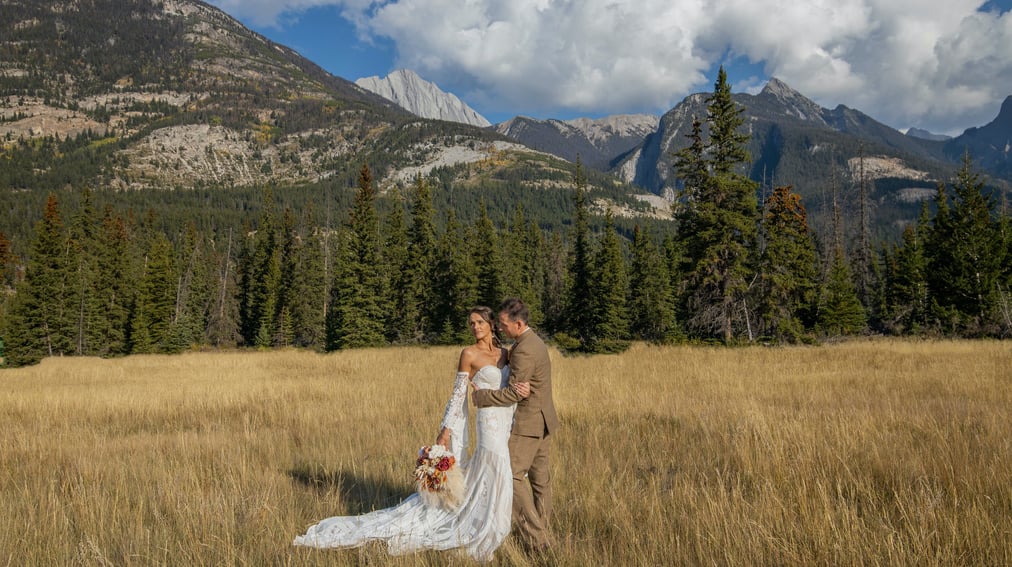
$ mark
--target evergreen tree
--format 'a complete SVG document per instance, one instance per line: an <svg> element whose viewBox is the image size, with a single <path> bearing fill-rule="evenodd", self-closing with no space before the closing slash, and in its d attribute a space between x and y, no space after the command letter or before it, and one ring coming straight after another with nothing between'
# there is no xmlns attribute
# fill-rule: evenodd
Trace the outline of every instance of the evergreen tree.
<svg viewBox="0 0 1012 567"><path fill-rule="evenodd" d="M613 216L610 210L606 213L606 224L593 263L593 273L590 303L593 317L592 324L591 340L584 344L584 348L593 352L616 352L625 349L628 345L629 320L627 304L628 286L627 270L624 259L620 240L614 226Z"/></svg>
<svg viewBox="0 0 1012 567"><path fill-rule="evenodd" d="M962 166L953 185L952 203L941 186L936 200L938 207L932 232L930 252L930 268L932 276L929 284L932 296L944 318L950 318L965 330L974 334L990 334L996 332L998 320L998 290L1002 281L1007 249L1003 241L998 219L994 218L995 203L992 197L983 194L984 185L978 174L972 171L970 158L965 154Z"/></svg>
<svg viewBox="0 0 1012 567"><path fill-rule="evenodd" d="M1003 281L999 282L997 295L999 319L1003 327L1003 337L1012 336L1012 214L1009 210L1006 194L1004 192L1002 202L999 224L999 231L1004 244L1005 256L1006 260L1004 264Z"/></svg>
<svg viewBox="0 0 1012 567"><path fill-rule="evenodd" d="M676 199L672 205L672 211L677 227L676 237L666 239L665 248L669 271L672 278L672 291L674 295L677 320L688 321L689 313L690 292L688 276L692 272L703 255L702 240L696 236L699 231L698 214L698 205L710 181L710 177L706 160L706 146L702 131L702 122L694 116L691 131L687 136L689 144L676 153L674 162L681 188Z"/></svg>
<svg viewBox="0 0 1012 567"><path fill-rule="evenodd" d="M896 334L900 331L895 324L895 310L893 291L896 276L898 272L897 259L899 247L895 244L891 246L887 242L882 242L879 257L880 271L881 275L875 292L879 317L878 322L883 332Z"/></svg>
<svg viewBox="0 0 1012 567"><path fill-rule="evenodd" d="M384 267L383 271L387 279L385 303L388 307L385 328L387 340L392 343L406 343L411 337L416 322L405 319L404 314L408 308L409 299L403 291L410 288L412 275L408 269L408 237L406 228L403 203L399 199L395 199L391 210L386 219L384 230L386 236L383 255Z"/></svg>
<svg viewBox="0 0 1012 567"><path fill-rule="evenodd" d="M65 310L65 291L68 279L68 271L65 253L67 242L56 196L50 193L42 219L35 225L35 236L24 277L18 288L6 335L4 339L7 362L15 366L35 363L47 356L69 354L72 350L70 327Z"/></svg>
<svg viewBox="0 0 1012 567"><path fill-rule="evenodd" d="M497 229L488 214L485 204L481 202L479 210L479 215L472 230L471 246L475 272L477 277L477 303L481 305L496 307L501 303L505 296L502 275L504 268Z"/></svg>
<svg viewBox="0 0 1012 567"><path fill-rule="evenodd" d="M673 212L676 219L680 221L679 232L684 236L692 233L693 208L692 204L700 200L707 186L710 182L710 176L706 159L706 145L702 131L703 126L698 117L694 117L690 133L686 135L689 141L688 145L676 152L674 161L678 177L682 187L678 200L673 203Z"/></svg>
<svg viewBox="0 0 1012 567"><path fill-rule="evenodd" d="M254 290L256 274L254 268L256 261L255 255L256 243L252 228L244 221L238 245L237 262L237 282L236 295L239 319L238 325L240 344L252 345L256 334L256 306L254 302ZM229 269L229 265L226 260L221 267L220 290L227 289L227 273ZM224 302L219 297L219 310L224 307Z"/></svg>
<svg viewBox="0 0 1012 567"><path fill-rule="evenodd" d="M630 331L634 338L656 342L665 342L673 338L675 321L674 300L668 268L667 259L652 240L647 229L635 225L629 280L629 297L628 302L631 326Z"/></svg>
<svg viewBox="0 0 1012 567"><path fill-rule="evenodd" d="M16 282L14 271L16 259L12 249L12 243L4 232L0 230L0 287L9 288L13 288Z"/></svg>
<svg viewBox="0 0 1012 567"><path fill-rule="evenodd" d="M949 198L945 183L938 183L934 200L936 212L930 228L926 232L926 243L925 250L928 266L927 279L930 305L929 309L932 324L944 332L955 333L960 324L958 313L944 297L953 295L949 271L952 266L952 251L949 242L953 236Z"/></svg>
<svg viewBox="0 0 1012 567"><path fill-rule="evenodd" d="M881 330L885 325L885 319L890 311L890 307L888 303L889 271L892 260L887 243L883 242L879 244L881 249L877 257L873 255L870 268L870 276L868 283L870 287L868 300L870 305L865 310L869 315L869 326ZM856 282L858 286L861 282Z"/></svg>
<svg viewBox="0 0 1012 567"><path fill-rule="evenodd" d="M290 209L286 208L282 217L280 267L280 275L278 295L278 320L275 326L275 335L272 342L276 346L286 347L295 345L296 341L295 335L297 326L293 320L296 304L299 300L298 294L302 291L299 285L299 280L303 275L300 264L303 241L298 229L296 218Z"/></svg>
<svg viewBox="0 0 1012 567"><path fill-rule="evenodd" d="M279 298L282 260L277 228L271 210L258 232L256 250L254 258L257 262L254 266L252 316L250 323L255 333L252 337L252 344L259 348L267 348L273 346L277 325L277 318L280 311Z"/></svg>
<svg viewBox="0 0 1012 567"><path fill-rule="evenodd" d="M141 277L132 312L130 331L130 347L132 353L151 353L164 351L169 329L175 310L176 280L172 263L172 252L171 245L163 233L155 233L145 259L145 267Z"/></svg>
<svg viewBox="0 0 1012 567"><path fill-rule="evenodd" d="M689 267L686 261L683 247L684 239L669 233L665 237L662 245L663 259L668 277L671 296L671 302L674 312L674 319L672 326L676 338L683 338L682 323L685 319L685 304L684 300L685 290L685 270Z"/></svg>
<svg viewBox="0 0 1012 567"><path fill-rule="evenodd" d="M767 202L764 222L765 246L760 260L757 290L759 311L765 332L781 341L800 341L813 311L817 297L816 281L818 276L816 252L807 221L807 213L799 195L792 192L788 185L775 188Z"/></svg>
<svg viewBox="0 0 1012 567"><path fill-rule="evenodd" d="M521 297L530 310L529 323L533 326L540 326L544 319L542 306L545 275L544 244L543 236L536 224L526 221L522 205L518 203L508 229L502 237L503 245L503 260L500 270L504 287L501 297ZM490 306L495 310L498 301Z"/></svg>
<svg viewBox="0 0 1012 567"><path fill-rule="evenodd" d="M383 283L380 271L380 251L379 224L375 206L375 192L371 172L366 164L360 170L357 190L347 232L347 241L344 247L345 260L338 272L338 278L335 282L335 301L330 308L336 312L334 334L337 348L350 348L379 346L385 343L384 333L386 313L383 307Z"/></svg>
<svg viewBox="0 0 1012 567"><path fill-rule="evenodd" d="M291 298L286 304L289 310L293 336L292 341L295 346L322 350L325 346L326 338L326 314L324 308L328 286L325 278L324 261L325 245L321 230L303 239L294 237L290 246L295 258L289 262L289 268L293 273L291 277Z"/></svg>
<svg viewBox="0 0 1012 567"><path fill-rule="evenodd" d="M198 232L195 225L191 222L183 236L178 256L175 263L180 269L176 291L175 309L165 349L170 352L180 352L203 341L207 326L212 284L210 274L207 268L206 252L203 238Z"/></svg>
<svg viewBox="0 0 1012 567"><path fill-rule="evenodd" d="M871 314L873 319L879 319L879 314L876 309L875 300L873 291L879 283L877 269L872 250L869 221L871 204L869 197L873 184L865 175L864 158L864 146L862 142L859 149L858 209L859 207L857 243L853 248L853 258L852 263L855 288L859 298L867 313Z"/></svg>
<svg viewBox="0 0 1012 567"><path fill-rule="evenodd" d="M428 183L419 175L415 179L412 213L412 220L408 236L407 268L401 290L404 295L403 309L401 316L410 327L405 339L413 342L425 340L442 322L437 323L437 316L434 311L437 302L434 296L435 285L436 235L431 189Z"/></svg>
<svg viewBox="0 0 1012 567"><path fill-rule="evenodd" d="M97 339L104 348L101 354L108 355L127 354L127 335L130 311L135 291L134 269L131 265L130 236L124 219L115 213L110 205L104 211L100 235L101 244L99 248L98 263L99 268L96 285L100 300L100 308L107 323L101 329Z"/></svg>
<svg viewBox="0 0 1012 567"><path fill-rule="evenodd" d="M548 269L545 238L541 228L532 220L527 220L523 246L517 248L523 251L523 269L521 281L522 285L516 296L523 297L529 308L529 322L540 327L545 320L544 303L545 287ZM518 215L514 220L515 230L519 231L524 224L522 210L518 210ZM564 258L564 251L560 250L560 258ZM514 295L507 293L507 297Z"/></svg>
<svg viewBox="0 0 1012 567"><path fill-rule="evenodd" d="M466 326L467 314L471 307L477 304L479 283L470 246L465 242L463 229L456 220L453 209L448 209L445 231L440 239L436 264L434 289L436 321L439 332L437 341L444 344L458 344L467 340L468 330Z"/></svg>
<svg viewBox="0 0 1012 567"><path fill-rule="evenodd" d="M836 249L820 303L819 316L819 326L826 334L841 335L849 335L859 333L864 330L866 323L866 314L858 298L851 275L849 266L845 255L841 248Z"/></svg>
<svg viewBox="0 0 1012 567"><path fill-rule="evenodd" d="M100 341L101 336L108 334L107 328L109 321L102 309L100 292L96 284L100 268L98 258L100 244L98 216L95 210L91 191L85 187L81 194L81 200L70 226L67 250L68 282L66 289L66 312L69 316L72 329L73 355L96 355L104 352L104 346Z"/></svg>
<svg viewBox="0 0 1012 567"><path fill-rule="evenodd" d="M563 327L566 334L570 334L581 345L587 345L594 338L593 284L593 253L588 218L586 180L582 170L581 162L577 160L575 171L574 216L570 238L572 243L568 274L568 286L565 323Z"/></svg>
<svg viewBox="0 0 1012 567"><path fill-rule="evenodd" d="M756 239L756 184L738 170L749 158L746 146L749 136L738 131L744 123L743 112L733 101L725 71L721 67L713 94L707 98L709 139L703 152L696 139L676 162L680 178L685 184L679 228L691 268L687 275L686 305L690 315L689 323L698 334L706 335L716 332L727 344L734 338L736 314L744 304L745 294L754 271L750 261ZM697 126L693 132L699 137Z"/></svg>
<svg viewBox="0 0 1012 567"><path fill-rule="evenodd" d="M902 237L902 244L894 253L893 269L889 278L888 295L888 314L887 325L896 332L915 333L923 329L927 322L929 300L927 282L927 264L924 252L923 235L909 224L904 230Z"/></svg>
<svg viewBox="0 0 1012 567"><path fill-rule="evenodd" d="M545 266L542 287L542 307L544 314L544 323L546 331L554 334L567 331L571 328L566 318L566 311L568 298L567 293L570 288L569 275L569 259L571 253L559 232L553 232L548 236L544 261Z"/></svg>
<svg viewBox="0 0 1012 567"><path fill-rule="evenodd" d="M344 267L348 254L345 250L350 238L345 228L338 228L336 232L327 239L328 244L336 259L332 261L330 270L334 278L330 285L329 298L327 304L327 311L325 315L325 333L324 350L331 351L341 348L341 337L339 333L342 327L340 319L342 311L338 308L343 292L340 285L345 277Z"/></svg>
<svg viewBox="0 0 1012 567"><path fill-rule="evenodd" d="M221 245L216 242L214 258L212 264L215 269L213 281L214 293L209 311L206 333L207 342L215 346L231 346L237 344L241 338L240 327L240 310L239 306L242 301L242 295L238 288L236 278L235 244L232 230L230 229L224 240L223 249L217 247Z"/></svg>
<svg viewBox="0 0 1012 567"><path fill-rule="evenodd" d="M278 224L275 218L273 193L268 188L264 195L264 203L258 228L254 231L247 229L239 259L240 282L239 291L240 333L245 344L262 348L271 347L276 328L276 318L279 310L278 297L281 280L281 250Z"/></svg>

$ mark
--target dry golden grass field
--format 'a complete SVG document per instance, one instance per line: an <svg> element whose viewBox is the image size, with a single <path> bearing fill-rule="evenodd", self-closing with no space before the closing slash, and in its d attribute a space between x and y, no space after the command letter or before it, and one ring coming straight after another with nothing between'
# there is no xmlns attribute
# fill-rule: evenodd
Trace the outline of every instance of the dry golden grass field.
<svg viewBox="0 0 1012 567"><path fill-rule="evenodd" d="M553 351L556 402L563 424L554 446L556 564L563 565L671 565L852 566L1012 565L1012 342L858 341L817 347L762 348L655 347L638 344L622 355L569 358ZM298 351L201 353L116 359L50 358L31 368L0 370L0 565L470 565L471 561L453 552L431 552L389 559L380 544L336 552L294 548L291 539L320 518L390 506L410 494L413 462L418 446L433 441L454 376L457 348L394 348L318 354ZM498 552L495 565L528 565L526 557L509 542Z"/></svg>

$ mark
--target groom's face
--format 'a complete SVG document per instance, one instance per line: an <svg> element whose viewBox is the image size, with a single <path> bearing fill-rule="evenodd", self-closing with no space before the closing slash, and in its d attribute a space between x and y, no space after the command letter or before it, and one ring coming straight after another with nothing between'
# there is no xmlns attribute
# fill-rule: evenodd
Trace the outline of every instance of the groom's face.
<svg viewBox="0 0 1012 567"><path fill-rule="evenodd" d="M506 336L514 340L519 334L519 329L520 325L519 322L512 321L506 312L500 312L498 315L499 327Z"/></svg>

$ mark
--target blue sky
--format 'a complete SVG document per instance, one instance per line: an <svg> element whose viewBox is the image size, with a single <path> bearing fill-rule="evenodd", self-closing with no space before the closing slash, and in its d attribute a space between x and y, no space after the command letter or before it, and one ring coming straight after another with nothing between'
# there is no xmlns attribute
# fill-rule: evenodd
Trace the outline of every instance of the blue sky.
<svg viewBox="0 0 1012 567"><path fill-rule="evenodd" d="M351 80L407 67L463 100L494 123L522 114L539 118L595 117L624 113L664 113L690 93L711 91L718 66L724 64L735 91L757 92L772 75L829 109L841 104L860 110L895 128L920 127L937 133L958 134L968 127L984 125L995 117L1003 100L1012 93L1012 0L693 0L255 0L210 0L214 4L268 38L292 48L335 75Z"/></svg>

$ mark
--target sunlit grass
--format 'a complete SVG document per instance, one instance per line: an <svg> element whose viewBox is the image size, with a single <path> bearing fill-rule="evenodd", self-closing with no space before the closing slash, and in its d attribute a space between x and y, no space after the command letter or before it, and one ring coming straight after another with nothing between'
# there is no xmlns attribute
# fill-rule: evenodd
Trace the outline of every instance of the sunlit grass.
<svg viewBox="0 0 1012 567"><path fill-rule="evenodd" d="M623 355L566 358L553 351L557 404L563 424L554 446L556 559L564 565L1012 565L1012 342L873 341L814 347L770 348L634 347ZM291 539L324 516L358 513L394 504L411 492L410 473L417 446L433 440L453 380L457 348L397 348L317 354L298 351L206 353L116 359L47 359L37 366L0 372L0 563L19 565L210 565L233 564L422 565L469 564L456 554L432 552L390 559L379 545L339 552L292 548ZM497 555L498 564L527 564L525 557L509 544Z"/></svg>

